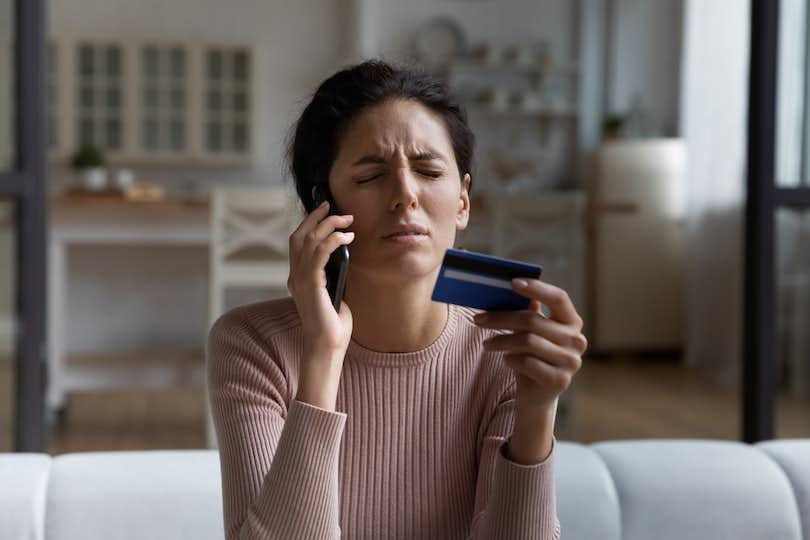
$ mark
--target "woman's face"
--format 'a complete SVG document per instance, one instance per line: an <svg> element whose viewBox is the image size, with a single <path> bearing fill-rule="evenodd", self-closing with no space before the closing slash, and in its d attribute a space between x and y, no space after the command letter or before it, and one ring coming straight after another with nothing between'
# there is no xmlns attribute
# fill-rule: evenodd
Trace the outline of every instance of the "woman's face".
<svg viewBox="0 0 810 540"><path fill-rule="evenodd" d="M349 229L355 232L355 239L349 246L351 272L372 276L381 281L393 281L429 275L441 264L446 249L454 246L456 231L466 228L469 214L469 173L461 181L450 140L442 118L420 103L410 100L389 100L365 110L349 125L340 142L336 158L330 173L329 184L337 206L342 214L354 214L354 220ZM394 240L385 237L404 225L414 225L424 230L425 234Z"/></svg>

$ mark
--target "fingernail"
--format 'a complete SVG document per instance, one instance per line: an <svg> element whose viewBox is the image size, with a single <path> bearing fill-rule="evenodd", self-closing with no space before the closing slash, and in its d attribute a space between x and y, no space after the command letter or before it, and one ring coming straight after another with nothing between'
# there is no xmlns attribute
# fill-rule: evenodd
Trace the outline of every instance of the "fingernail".
<svg viewBox="0 0 810 540"><path fill-rule="evenodd" d="M319 208L322 208L326 206L327 204L328 206L328 201L323 201L319 206Z"/></svg>
<svg viewBox="0 0 810 540"><path fill-rule="evenodd" d="M522 279L514 279L513 282L514 285L519 288L524 288L528 286L528 282L526 280Z"/></svg>

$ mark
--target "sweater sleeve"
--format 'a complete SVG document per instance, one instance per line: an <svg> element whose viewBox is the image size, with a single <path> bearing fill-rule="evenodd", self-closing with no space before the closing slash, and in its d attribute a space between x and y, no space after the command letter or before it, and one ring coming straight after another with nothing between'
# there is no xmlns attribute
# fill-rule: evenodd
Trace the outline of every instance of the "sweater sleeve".
<svg viewBox="0 0 810 540"><path fill-rule="evenodd" d="M559 540L560 536L560 526L556 511L556 501L553 470L554 457L556 450L556 439L552 441L552 449L548 457L540 464L524 465L509 460L505 454L507 445L513 429L515 412L515 386L513 380L502 395L487 422L481 447L474 513L470 539L493 539Z"/></svg>
<svg viewBox="0 0 810 540"><path fill-rule="evenodd" d="M229 312L218 319L209 332L207 346L207 384L212 415L219 448L225 534L226 539L323 539L340 538L338 474L340 443L347 414L329 411L295 400L285 400L283 396L287 393L287 378L275 352L247 322Z"/></svg>

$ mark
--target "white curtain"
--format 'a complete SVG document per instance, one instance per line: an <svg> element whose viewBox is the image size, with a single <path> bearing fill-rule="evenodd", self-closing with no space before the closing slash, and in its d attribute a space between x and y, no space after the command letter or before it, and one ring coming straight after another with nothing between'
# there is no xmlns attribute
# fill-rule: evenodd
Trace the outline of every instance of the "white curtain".
<svg viewBox="0 0 810 540"><path fill-rule="evenodd" d="M740 375L743 304L743 210L745 190L749 54L749 3L742 1L714 0L685 0L681 90L681 129L688 146L687 186L686 345L686 362L727 388L737 389Z"/></svg>

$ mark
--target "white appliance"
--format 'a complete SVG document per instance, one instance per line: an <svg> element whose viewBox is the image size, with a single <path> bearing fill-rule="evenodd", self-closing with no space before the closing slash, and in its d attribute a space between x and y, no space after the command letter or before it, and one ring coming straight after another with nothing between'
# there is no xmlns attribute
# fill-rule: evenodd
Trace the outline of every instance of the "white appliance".
<svg viewBox="0 0 810 540"><path fill-rule="evenodd" d="M590 287L592 319L589 338L593 352L626 352L682 349L684 342L685 196L686 146L682 139L640 139L605 143L596 153L594 172L589 182L590 197L589 230L591 242Z"/></svg>

